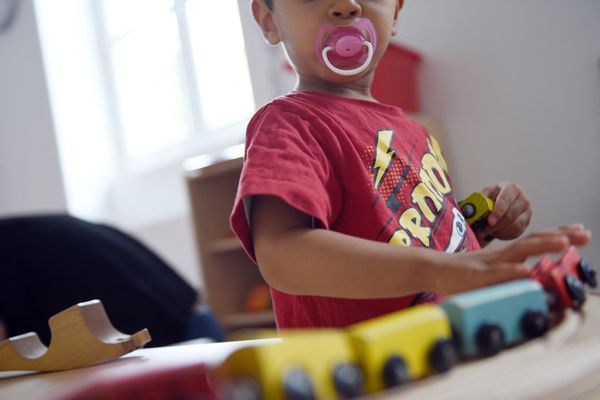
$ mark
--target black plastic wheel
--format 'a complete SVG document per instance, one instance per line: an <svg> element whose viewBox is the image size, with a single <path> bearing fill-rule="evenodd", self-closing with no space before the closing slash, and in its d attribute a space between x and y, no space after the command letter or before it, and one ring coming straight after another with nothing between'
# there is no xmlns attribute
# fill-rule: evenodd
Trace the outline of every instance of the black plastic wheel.
<svg viewBox="0 0 600 400"><path fill-rule="evenodd" d="M407 365L402 357L395 355L389 357L385 364L383 368L383 377L384 383L387 388L391 388L397 386L410 382Z"/></svg>
<svg viewBox="0 0 600 400"><path fill-rule="evenodd" d="M475 232L479 232L483 230L487 225L487 219L482 219L478 221L477 221L471 225L472 230Z"/></svg>
<svg viewBox="0 0 600 400"><path fill-rule="evenodd" d="M531 338L542 336L548 329L549 325L549 321L547 316L540 310L531 309L526 312L522 318L521 322L521 326L522 330L526 337Z"/></svg>
<svg viewBox="0 0 600 400"><path fill-rule="evenodd" d="M314 387L310 378L303 370L296 368L287 372L284 378L284 391L286 400L314 400L316 396Z"/></svg>
<svg viewBox="0 0 600 400"><path fill-rule="evenodd" d="M476 337L477 347L481 356L492 356L502 351L505 346L504 334L501 328L494 323L486 322L481 325L477 332Z"/></svg>
<svg viewBox="0 0 600 400"><path fill-rule="evenodd" d="M452 335L452 343L455 349L457 355L461 355L462 345L462 336L457 328L454 324L451 325Z"/></svg>
<svg viewBox="0 0 600 400"><path fill-rule="evenodd" d="M333 380L340 398L347 399L355 398L363 395L363 377L361 369L355 365L345 364L338 364L333 371Z"/></svg>
<svg viewBox="0 0 600 400"><path fill-rule="evenodd" d="M560 304L559 297L558 293L554 290L550 289L546 289L545 291L547 303L550 309L552 310L556 310L559 308Z"/></svg>
<svg viewBox="0 0 600 400"><path fill-rule="evenodd" d="M585 303L586 297L583 285L580 279L572 274L567 274L564 278L565 285L570 296L573 302L573 308L578 309Z"/></svg>
<svg viewBox="0 0 600 400"><path fill-rule="evenodd" d="M476 212L476 207L471 203L466 203L461 207L461 211L464 217L467 218L467 219L472 217Z"/></svg>
<svg viewBox="0 0 600 400"><path fill-rule="evenodd" d="M455 348L451 341L446 339L438 339L435 343L430 352L429 356L429 360L433 369L439 373L443 373L449 371L457 362L457 356Z"/></svg>
<svg viewBox="0 0 600 400"><path fill-rule="evenodd" d="M583 282L589 285L590 287L595 288L597 287L597 283L596 272L587 260L581 259L579 263L577 268L578 270L579 276Z"/></svg>

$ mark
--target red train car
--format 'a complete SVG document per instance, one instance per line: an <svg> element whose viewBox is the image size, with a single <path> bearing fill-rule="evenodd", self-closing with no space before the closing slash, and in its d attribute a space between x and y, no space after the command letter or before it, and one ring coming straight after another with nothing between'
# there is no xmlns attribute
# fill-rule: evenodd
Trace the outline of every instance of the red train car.
<svg viewBox="0 0 600 400"><path fill-rule="evenodd" d="M597 286L596 272L588 262L580 256L575 247L571 246L558 260L553 260L546 256L541 259L531 271L531 277L539 281L549 295L550 301L550 307L553 309L570 307L578 310L582 306L586 299L584 283L593 288Z"/></svg>

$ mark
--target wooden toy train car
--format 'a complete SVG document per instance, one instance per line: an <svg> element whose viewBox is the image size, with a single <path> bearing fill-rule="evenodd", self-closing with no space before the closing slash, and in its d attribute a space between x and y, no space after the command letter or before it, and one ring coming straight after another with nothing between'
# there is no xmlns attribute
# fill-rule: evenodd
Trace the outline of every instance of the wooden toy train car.
<svg viewBox="0 0 600 400"><path fill-rule="evenodd" d="M457 352L462 357L495 355L505 347L545 333L548 328L548 307L544 290L537 280L525 279L480 289L450 297L439 305L421 305L353 325L345 329L335 330L300 330L284 334L280 343L275 343L241 349L231 355L223 364L222 371L231 388L242 388L243 396L237 397L230 390L227 399L310 399L351 398L365 393L372 393L432 374L451 370L457 359Z"/></svg>
<svg viewBox="0 0 600 400"><path fill-rule="evenodd" d="M478 231L484 229L487 223L486 219L493 209L495 204L493 200L478 192L474 192L463 200L459 202L459 206L463 215L466 219L468 224L471 226L474 231Z"/></svg>
<svg viewBox="0 0 600 400"><path fill-rule="evenodd" d="M517 343L526 339L543 335L547 331L549 324L549 311L545 295L541 286L536 280L524 279L471 291L451 297L440 304L446 313L454 331L455 342L461 355L467 357L475 355L487 356L496 354L508 345Z"/></svg>
<svg viewBox="0 0 600 400"><path fill-rule="evenodd" d="M586 297L583 284L586 284L594 289L597 285L596 273L589 263L579 255L575 247L571 246L558 260L554 261L547 256L544 256L531 271L531 277L539 281L545 289L548 295L550 306L553 309L559 309L570 308L579 309L585 301Z"/></svg>
<svg viewBox="0 0 600 400"><path fill-rule="evenodd" d="M411 380L415 380L435 372L445 372L452 368L457 360L454 347L452 343L452 330L446 315L440 307L435 305L421 305L353 325L347 329L347 333L365 377L366 390L371 393L402 384Z"/></svg>
<svg viewBox="0 0 600 400"><path fill-rule="evenodd" d="M323 329L294 330L284 335L280 342L243 348L231 354L222 367L222 371L229 381L225 388L224 398L235 400L281 399L298 400L348 398L358 397L363 394L363 375L356 362L356 357L347 335L343 330Z"/></svg>

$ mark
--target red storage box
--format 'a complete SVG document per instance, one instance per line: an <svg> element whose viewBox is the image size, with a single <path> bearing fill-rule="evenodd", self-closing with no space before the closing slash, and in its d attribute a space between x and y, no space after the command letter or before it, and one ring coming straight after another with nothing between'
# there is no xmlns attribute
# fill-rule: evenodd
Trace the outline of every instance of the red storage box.
<svg viewBox="0 0 600 400"><path fill-rule="evenodd" d="M416 52L398 44L390 43L377 68L372 86L372 95L380 102L401 107L404 111L412 113L417 113L421 112L419 94L418 75L422 59L421 55Z"/></svg>

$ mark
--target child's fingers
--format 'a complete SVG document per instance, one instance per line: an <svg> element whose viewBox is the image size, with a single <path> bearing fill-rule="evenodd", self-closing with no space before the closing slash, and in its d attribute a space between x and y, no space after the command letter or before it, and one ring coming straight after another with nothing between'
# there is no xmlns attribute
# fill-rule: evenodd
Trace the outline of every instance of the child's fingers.
<svg viewBox="0 0 600 400"><path fill-rule="evenodd" d="M557 235L565 235L568 239L571 245L581 246L586 244L591 241L592 235L590 231L586 229L582 224L573 224L569 225L541 230L534 232L528 235L528 237L547 237Z"/></svg>
<svg viewBox="0 0 600 400"><path fill-rule="evenodd" d="M516 200L511 203L500 219L493 224L487 223L488 234L493 234L502 230L509 226L518 222L524 224L520 233L522 233L529 223L531 216L531 210L530 205L527 199L519 195ZM488 217L488 223L489 221L489 215Z"/></svg>
<svg viewBox="0 0 600 400"><path fill-rule="evenodd" d="M524 261L529 257L541 255L545 253L555 253L565 251L570 245L581 246L587 244L591 239L591 232L587 230L581 225L570 225L565 227L553 228L535 232L510 244L506 249L507 261Z"/></svg>
<svg viewBox="0 0 600 400"><path fill-rule="evenodd" d="M494 200L496 199L501 189L501 184L496 184L498 185L493 185L483 188L480 192L486 196Z"/></svg>
<svg viewBox="0 0 600 400"><path fill-rule="evenodd" d="M493 226L487 227L484 233L484 237L489 236L503 240L510 240L519 237L525 230L529 224L531 216L531 212L523 212L514 219L512 220L505 219Z"/></svg>
<svg viewBox="0 0 600 400"><path fill-rule="evenodd" d="M521 202L529 208L529 201L524 195L521 189L517 185L510 183L502 185L496 198L494 208L487 218L488 224L492 226L496 225L500 221L515 202L522 196Z"/></svg>
<svg viewBox="0 0 600 400"><path fill-rule="evenodd" d="M507 261L519 261L523 262L529 257L542 255L546 253L555 253L565 251L571 243L567 234L560 233L556 233L554 234L530 235L519 240L513 243L506 248L505 259Z"/></svg>
<svg viewBox="0 0 600 400"><path fill-rule="evenodd" d="M564 232L569 238L571 244L577 246L582 246L587 244L591 241L592 237L592 232L584 228L583 224L578 224L574 225L571 225L559 228Z"/></svg>

